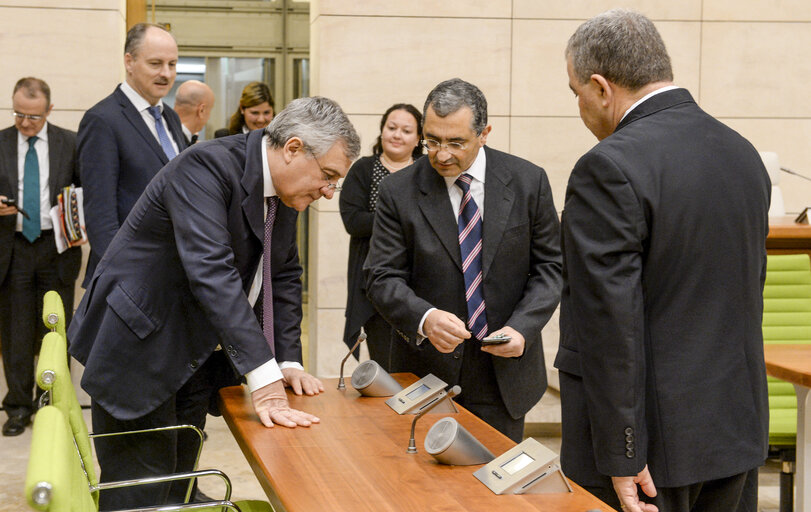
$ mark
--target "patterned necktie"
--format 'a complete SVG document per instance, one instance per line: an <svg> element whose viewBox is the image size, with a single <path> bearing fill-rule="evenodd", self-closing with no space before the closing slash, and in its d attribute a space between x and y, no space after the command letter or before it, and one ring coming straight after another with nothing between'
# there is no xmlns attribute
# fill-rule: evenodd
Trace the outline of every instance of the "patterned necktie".
<svg viewBox="0 0 811 512"><path fill-rule="evenodd" d="M40 206L40 188L39 165L37 153L35 147L35 143L38 138L37 136L33 136L28 139L29 147L26 154L24 162L23 193L23 208L29 216L28 218L23 217L22 230L22 234L28 241L33 243L41 234Z"/></svg>
<svg viewBox="0 0 811 512"><path fill-rule="evenodd" d="M479 209L471 195L470 188L472 177L467 174L461 174L455 183L462 191L463 196L458 215L459 242L461 251L463 273L465 282L468 317L467 325L473 336L479 340L486 336L488 330L482 286L482 218Z"/></svg>
<svg viewBox="0 0 811 512"><path fill-rule="evenodd" d="M279 201L279 197L276 196L267 198L267 214L265 222L264 235L263 263L262 284L262 319L263 333L275 358L274 318L273 311L273 301L271 271L271 250L272 232Z"/></svg>
<svg viewBox="0 0 811 512"><path fill-rule="evenodd" d="M176 156L176 153L169 137L164 127L162 120L161 111L159 106L151 106L147 108L149 112L155 120L155 126L159 141L168 159L171 160Z"/></svg>

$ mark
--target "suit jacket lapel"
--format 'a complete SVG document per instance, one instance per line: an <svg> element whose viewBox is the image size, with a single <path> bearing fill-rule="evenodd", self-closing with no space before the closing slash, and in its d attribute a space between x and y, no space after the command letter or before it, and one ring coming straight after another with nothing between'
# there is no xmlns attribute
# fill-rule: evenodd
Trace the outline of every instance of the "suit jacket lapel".
<svg viewBox="0 0 811 512"><path fill-rule="evenodd" d="M504 168L490 149L485 146L486 158L484 212L482 258L482 267L483 275L486 275L501 242L514 199L514 193L508 186L512 178L508 170Z"/></svg>
<svg viewBox="0 0 811 512"><path fill-rule="evenodd" d="M445 182L439 174L431 167L426 157L418 168L416 177L421 194L418 200L419 207L437 236L447 251L451 259L462 272L461 254L458 239L458 225L453 213Z"/></svg>
<svg viewBox="0 0 811 512"><path fill-rule="evenodd" d="M6 170L6 177L11 188L10 190L0 190L0 192L10 198L15 198L21 202L22 198L17 198L19 186L17 144L17 129L11 129L2 131L2 140L0 140L0 150L3 160L3 166Z"/></svg>
<svg viewBox="0 0 811 512"><path fill-rule="evenodd" d="M63 171L63 165L64 145L62 139L49 122L48 130L49 176L49 190L51 205L55 205L57 203L56 199L60 191L58 184L63 182L60 175Z"/></svg>
<svg viewBox="0 0 811 512"><path fill-rule="evenodd" d="M261 244L264 238L263 205L264 190L262 156L262 136L264 131L259 130L251 132L247 135L246 148L245 167L241 181L246 196L242 203L243 212L253 233Z"/></svg>
<svg viewBox="0 0 811 512"><path fill-rule="evenodd" d="M132 103L121 90L119 85L115 92L122 108L122 112L124 116L131 124L135 130L145 141L157 155L164 165L168 163L168 159L162 148L147 126L141 114L137 111Z"/></svg>

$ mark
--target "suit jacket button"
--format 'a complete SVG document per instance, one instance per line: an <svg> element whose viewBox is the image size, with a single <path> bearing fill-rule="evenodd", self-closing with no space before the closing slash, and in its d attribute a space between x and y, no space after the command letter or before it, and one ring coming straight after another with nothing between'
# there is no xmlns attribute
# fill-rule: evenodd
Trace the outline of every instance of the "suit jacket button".
<svg viewBox="0 0 811 512"><path fill-rule="evenodd" d="M237 352L232 345L228 345L226 349L228 355L233 357L236 356Z"/></svg>
<svg viewBox="0 0 811 512"><path fill-rule="evenodd" d="M628 435L627 434L625 438L626 442L630 442L629 443L634 441L634 436L631 434Z"/></svg>
<svg viewBox="0 0 811 512"><path fill-rule="evenodd" d="M626 449L630 451L633 451L634 449L634 443L632 442L628 442L626 445Z"/></svg>
<svg viewBox="0 0 811 512"><path fill-rule="evenodd" d="M195 370L198 368L199 364L197 360L196 359L191 361L189 366L190 366L191 369Z"/></svg>
<svg viewBox="0 0 811 512"><path fill-rule="evenodd" d="M630 449L626 451L626 457L630 459L633 458L634 458L634 451L631 449Z"/></svg>
<svg viewBox="0 0 811 512"><path fill-rule="evenodd" d="M633 429L630 427L626 427L626 428L624 431L625 434L628 435L633 435Z"/></svg>
<svg viewBox="0 0 811 512"><path fill-rule="evenodd" d="M461 355L458 350L453 353L453 358L458 360L459 358L460 360Z"/></svg>

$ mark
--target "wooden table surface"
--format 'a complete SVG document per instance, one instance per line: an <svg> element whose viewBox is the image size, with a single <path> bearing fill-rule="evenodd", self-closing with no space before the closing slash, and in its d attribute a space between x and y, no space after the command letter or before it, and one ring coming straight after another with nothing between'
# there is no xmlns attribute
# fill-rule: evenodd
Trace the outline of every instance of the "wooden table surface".
<svg viewBox="0 0 811 512"><path fill-rule="evenodd" d="M786 216L782 217L769 217L769 233L766 242L767 251L771 254L779 254L805 252L811 251L811 225L807 224L798 224L794 222L794 216Z"/></svg>
<svg viewBox="0 0 811 512"><path fill-rule="evenodd" d="M797 424L795 477L794 481L795 495L794 512L811 512L811 345L765 345L764 349L767 374L794 384L797 400Z"/></svg>
<svg viewBox="0 0 811 512"><path fill-rule="evenodd" d="M337 391L337 379L324 379L325 392L315 397L298 397L288 392L291 406L317 415L322 421L309 428L290 429L278 426L271 429L262 426L254 412L247 392L240 386L221 389L220 393L223 416L277 512L362 511L526 511L537 510L561 512L598 510L607 512L613 510L572 482L574 493L535 495L495 495L472 475L480 466L449 466L438 464L424 449L424 439L429 428L446 414L426 414L416 425L417 454L406 454L412 415L397 415L384 403L386 398L361 397L351 386L347 377L347 390ZM460 412L453 415L459 423L497 456L516 444L459 406ZM394 374L403 387L417 380L413 374Z"/></svg>
<svg viewBox="0 0 811 512"><path fill-rule="evenodd" d="M811 389L811 346L805 345L765 345L764 350L767 374L794 384L798 384Z"/></svg>

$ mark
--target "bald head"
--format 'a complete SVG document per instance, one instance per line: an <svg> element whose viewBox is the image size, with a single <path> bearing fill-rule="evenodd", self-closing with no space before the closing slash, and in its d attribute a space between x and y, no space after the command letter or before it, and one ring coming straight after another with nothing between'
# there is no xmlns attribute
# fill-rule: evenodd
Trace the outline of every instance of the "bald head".
<svg viewBox="0 0 811 512"><path fill-rule="evenodd" d="M204 83L196 80L190 80L181 84L177 89L174 109L179 116L183 125L187 127L192 134L198 133L204 127L208 120L214 104L215 98L212 89Z"/></svg>

